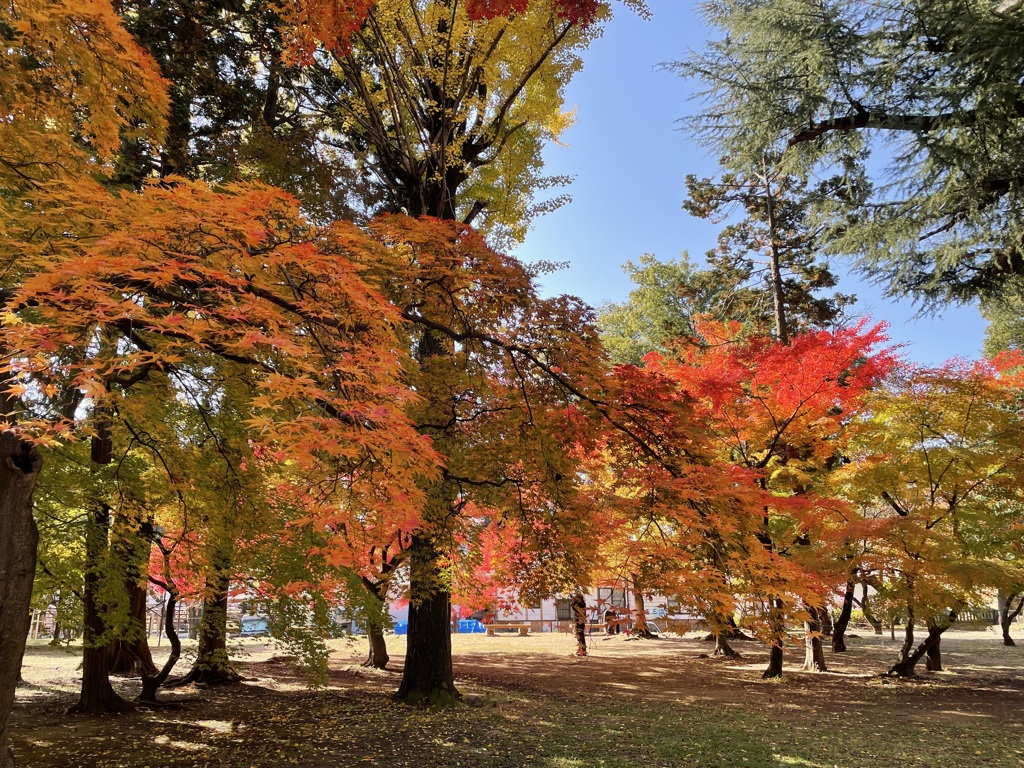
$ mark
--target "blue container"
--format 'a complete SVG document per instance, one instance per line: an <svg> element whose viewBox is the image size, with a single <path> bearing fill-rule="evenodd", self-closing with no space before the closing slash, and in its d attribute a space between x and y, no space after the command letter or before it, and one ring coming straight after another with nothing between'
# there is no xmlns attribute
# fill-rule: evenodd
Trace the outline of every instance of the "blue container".
<svg viewBox="0 0 1024 768"><path fill-rule="evenodd" d="M243 616L240 621L240 636L245 637L257 637L269 635L268 619L266 616Z"/></svg>
<svg viewBox="0 0 1024 768"><path fill-rule="evenodd" d="M408 632L408 622L402 621L404 622L397 622L394 626L394 635L406 635Z"/></svg>
<svg viewBox="0 0 1024 768"><path fill-rule="evenodd" d="M471 619L465 619L458 622L458 632L462 634L469 633L486 633L486 628L480 621Z"/></svg>

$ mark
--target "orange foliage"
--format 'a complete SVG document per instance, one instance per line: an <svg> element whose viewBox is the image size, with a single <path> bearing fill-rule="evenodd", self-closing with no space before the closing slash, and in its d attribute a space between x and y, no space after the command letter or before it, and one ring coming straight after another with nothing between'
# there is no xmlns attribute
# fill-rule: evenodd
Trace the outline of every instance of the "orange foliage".
<svg viewBox="0 0 1024 768"><path fill-rule="evenodd" d="M82 390L96 405L151 371L202 376L206 366L232 366L237 379L251 384L249 433L255 441L280 447L297 469L356 482L371 474L364 465L387 467L390 482L407 492L409 505L415 506L416 480L434 458L404 414L412 395L404 385L394 329L399 320L393 308L359 278L347 256L380 248L360 230L347 224L317 231L302 221L296 201L276 189L241 185L217 193L202 184L179 181L150 186L141 194L111 195L104 187L84 180L71 187L55 188L4 242L3 248L17 249L29 276L17 291L2 336L11 354L9 369L23 389L35 382L58 384L61 391ZM63 430L61 422L43 420L25 425L45 438ZM95 344L100 335L119 339L115 347Z"/></svg>
<svg viewBox="0 0 1024 768"><path fill-rule="evenodd" d="M840 450L846 431L867 392L895 363L891 351L874 351L884 340L881 327L801 334L789 345L780 345L770 338L742 336L740 326L698 321L699 341L681 345L676 359L649 355L647 369L617 368L619 422L633 433L628 441L621 429L610 432L595 460L613 497L602 505L614 535L605 543L610 565L623 575L638 574L646 586L678 595L679 601L711 618L731 615L743 599L748 622L767 639L773 640L769 611L777 599L794 608L804 599L817 605L833 577L818 565L829 561L830 529L842 523L843 503L815 491L823 473Z"/></svg>
<svg viewBox="0 0 1024 768"><path fill-rule="evenodd" d="M164 128L168 99L157 65L123 28L108 0L12 0L0 8L0 24L9 32L0 51L0 79L5 83L0 95L0 187L54 177L76 169L81 170L89 157L72 137L78 137L97 156L108 160L126 135L158 140Z"/></svg>

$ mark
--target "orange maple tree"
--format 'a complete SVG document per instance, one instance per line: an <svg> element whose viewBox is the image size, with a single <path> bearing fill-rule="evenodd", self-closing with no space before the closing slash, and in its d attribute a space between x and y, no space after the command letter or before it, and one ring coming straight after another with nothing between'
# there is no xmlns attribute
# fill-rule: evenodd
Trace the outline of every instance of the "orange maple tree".
<svg viewBox="0 0 1024 768"><path fill-rule="evenodd" d="M830 520L840 520L841 503L818 491L822 474L837 460L846 431L868 391L896 364L892 350L878 349L885 343L884 326L869 327L866 322L832 332L820 331L801 333L785 346L766 336L743 336L739 323L697 323L697 338L682 341L673 360L651 355L648 364L676 381L678 387L692 399L695 418L708 429L708 440L720 458L754 473L759 487L770 494L761 511L760 552L751 551L742 579L748 606L760 606L762 635L772 646L772 658L766 676L780 675L787 614L807 619L809 610L821 605L830 585L814 565L828 560L814 550L829 541Z"/></svg>
<svg viewBox="0 0 1024 768"><path fill-rule="evenodd" d="M385 477L391 488L389 514L403 518L417 513L420 475L429 472L435 455L404 414L412 395L404 384L395 327L400 321L392 306L359 279L349 258L356 250L381 250L364 232L349 224L318 231L304 223L295 200L277 190L261 186L232 187L216 193L203 184L171 179L137 193L116 194L88 179L37 194L33 215L21 218L2 247L18 250L26 275L9 302L3 339L11 355L7 373L14 378L8 390L32 407L22 418L21 430L43 441L67 437L81 428L109 446L117 414L131 411L132 389L149 376L176 379L179 396L188 398L190 387L213 378L212 389L231 390L246 437L235 438L238 462L259 445L282 451L303 484L323 491L343 486L347 493L374 495ZM211 565L217 585L232 576L224 537L211 542ZM83 425L66 406L69 391L95 416ZM121 707L104 685L99 707Z"/></svg>
<svg viewBox="0 0 1024 768"><path fill-rule="evenodd" d="M450 552L457 537L483 512L524 533L549 529L537 524L572 508L578 481L572 447L575 432L569 415L587 381L600 379L603 364L590 309L571 297L540 298L532 273L515 259L495 252L469 226L448 220L389 215L373 222L370 229L386 247L383 258L362 264L362 276L385 292L407 323L405 345L413 357L409 380L419 399L408 413L442 458L441 476L423 485L424 506L410 546L411 582L410 626L416 620L439 630L421 640L411 633L401 696L446 702L458 697L452 678L447 630L450 617ZM472 501L477 511L471 519L462 513Z"/></svg>

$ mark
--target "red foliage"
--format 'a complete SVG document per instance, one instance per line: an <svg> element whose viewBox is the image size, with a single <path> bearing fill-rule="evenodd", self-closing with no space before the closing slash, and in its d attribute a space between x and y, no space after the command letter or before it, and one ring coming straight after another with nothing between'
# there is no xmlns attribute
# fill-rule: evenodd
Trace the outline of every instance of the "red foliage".
<svg viewBox="0 0 1024 768"><path fill-rule="evenodd" d="M289 25L290 49L299 63L309 63L319 43L330 50L347 50L351 37L362 25L378 0L279 0L278 6L281 14ZM526 13L532 0L465 0L465 10L468 17L475 20L492 19ZM587 26L596 20L599 5L598 0L552 0L552 7L558 17L575 24Z"/></svg>

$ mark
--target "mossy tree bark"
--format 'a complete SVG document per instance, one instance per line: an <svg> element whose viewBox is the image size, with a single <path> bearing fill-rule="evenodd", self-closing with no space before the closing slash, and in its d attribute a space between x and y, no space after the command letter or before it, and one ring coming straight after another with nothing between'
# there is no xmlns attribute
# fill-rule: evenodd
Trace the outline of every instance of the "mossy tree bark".
<svg viewBox="0 0 1024 768"><path fill-rule="evenodd" d="M109 641L106 637L107 627L103 614L100 571L108 553L109 541L110 509L106 504L99 503L90 513L86 535L86 569L83 594L84 618L82 681L80 697L77 703L67 711L71 714L95 715L127 711L133 706L114 691L109 678Z"/></svg>
<svg viewBox="0 0 1024 768"><path fill-rule="evenodd" d="M433 707L452 707L462 698L454 683L451 653L451 601L440 563L441 553L431 534L420 532L413 536L410 552L410 601L406 660L400 687L395 696L396 700L411 704L425 703Z"/></svg>
<svg viewBox="0 0 1024 768"><path fill-rule="evenodd" d="M111 508L105 501L96 500L89 512L85 546L86 562L83 595L84 626L81 694L77 703L68 710L69 714L94 715L128 711L133 705L121 697L111 686L109 674L109 639L103 603L101 575L109 555L110 541ZM110 465L113 454L110 416L98 408L94 416L96 434L91 438L91 462L96 467Z"/></svg>
<svg viewBox="0 0 1024 768"><path fill-rule="evenodd" d="M224 567L219 567L207 579L207 596L204 601L202 618L199 629L199 642L196 659L190 672L175 685L183 685L198 683L211 685L239 683L243 679L230 663L227 648L227 613L230 579Z"/></svg>
<svg viewBox="0 0 1024 768"><path fill-rule="evenodd" d="M36 562L38 534L32 512L32 496L42 463L40 455L33 445L8 432L1 432L0 437L0 765L14 766L14 759L9 747L9 717L12 710L30 623L30 606Z"/></svg>
<svg viewBox="0 0 1024 768"><path fill-rule="evenodd" d="M130 596L130 634L126 637L114 639L108 652L110 663L109 674L131 677L153 676L157 674L146 634L147 589L131 579L126 585Z"/></svg>

